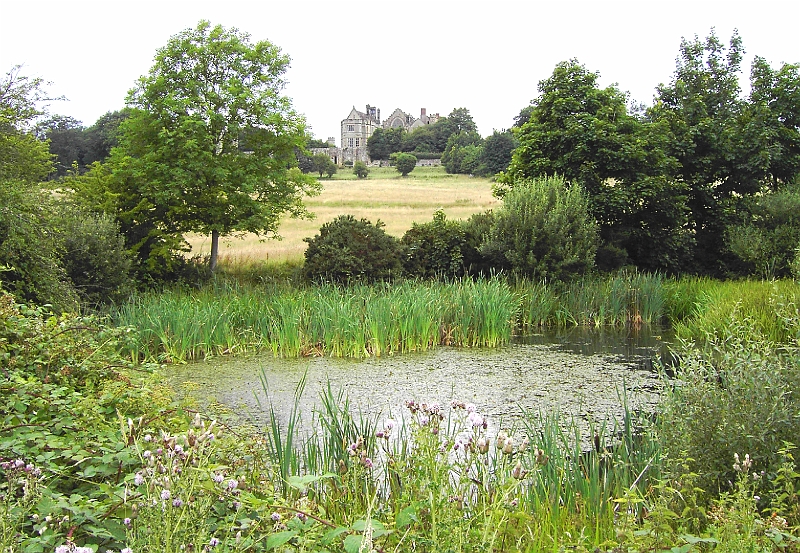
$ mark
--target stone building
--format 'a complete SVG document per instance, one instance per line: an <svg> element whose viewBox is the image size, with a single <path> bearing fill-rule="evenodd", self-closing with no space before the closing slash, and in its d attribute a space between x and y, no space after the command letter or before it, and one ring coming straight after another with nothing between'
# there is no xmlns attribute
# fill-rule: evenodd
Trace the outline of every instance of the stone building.
<svg viewBox="0 0 800 553"><path fill-rule="evenodd" d="M402 127L410 132L421 126L434 123L439 120L439 114L427 115L426 108L421 108L420 118L416 118L404 112L398 108L394 110L388 118L381 122L380 109L367 104L365 112L358 111L354 106L348 116L341 121L341 147L336 149L326 148L327 152L338 165L348 162L362 161L366 163L370 162L367 147L367 141L377 128L384 129Z"/></svg>

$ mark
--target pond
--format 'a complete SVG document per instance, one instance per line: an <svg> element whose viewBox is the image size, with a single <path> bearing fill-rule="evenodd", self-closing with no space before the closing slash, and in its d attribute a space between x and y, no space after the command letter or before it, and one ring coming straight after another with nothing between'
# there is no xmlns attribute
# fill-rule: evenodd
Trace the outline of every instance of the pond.
<svg viewBox="0 0 800 553"><path fill-rule="evenodd" d="M401 417L407 400L449 405L452 400L473 403L489 422L490 430L508 426L523 410L544 413L556 412L585 421L601 422L613 418L620 420L624 413L622 394L626 395L630 410L652 412L659 399L660 377L652 368L652 359L666 353L668 338L662 329L592 330L579 328L518 337L510 345L494 349L479 349L440 347L427 352L358 360L317 357L296 359L278 359L269 354L215 358L168 369L172 385L198 398L201 405L220 404L233 416L233 422L247 422L261 429L267 424L270 400L284 423L293 404L296 385L306 375L306 387L300 402L305 421L319 403L320 392L329 384L335 393L342 389L355 409L372 416ZM262 383L267 382L268 396Z"/></svg>

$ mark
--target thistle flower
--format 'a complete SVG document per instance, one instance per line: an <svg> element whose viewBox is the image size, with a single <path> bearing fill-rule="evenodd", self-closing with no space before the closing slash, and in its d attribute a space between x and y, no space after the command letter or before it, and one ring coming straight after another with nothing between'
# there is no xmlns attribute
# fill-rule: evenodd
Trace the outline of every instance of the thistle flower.
<svg viewBox="0 0 800 553"><path fill-rule="evenodd" d="M512 470L511 474L514 479L520 480L524 478L527 474L527 470L524 470L520 460L517 460L517 462Z"/></svg>
<svg viewBox="0 0 800 553"><path fill-rule="evenodd" d="M510 455L514 453L514 441L512 437L507 437L503 445L502 450L503 454L508 455Z"/></svg>
<svg viewBox="0 0 800 553"><path fill-rule="evenodd" d="M477 444L478 451L482 454L487 453L489 448L489 440L484 436L480 436L477 440Z"/></svg>
<svg viewBox="0 0 800 553"><path fill-rule="evenodd" d="M218 538L214 537L212 537L209 542L209 546L212 547L216 547L218 544L219 546L220 541Z"/></svg>
<svg viewBox="0 0 800 553"><path fill-rule="evenodd" d="M474 427L479 427L483 426L484 422L484 417L475 411L470 411L467 418L468 422Z"/></svg>
<svg viewBox="0 0 800 553"><path fill-rule="evenodd" d="M270 517L272 521L277 522L281 520L282 518L281 514L277 512L273 512Z"/></svg>
<svg viewBox="0 0 800 553"><path fill-rule="evenodd" d="M496 440L496 447L498 450L502 450L505 444L505 442L508 437L507 433L505 431L501 430L497 435Z"/></svg>
<svg viewBox="0 0 800 553"><path fill-rule="evenodd" d="M183 502L179 497L176 497L173 501L172 503L174 507L178 508L182 507L184 503Z"/></svg>

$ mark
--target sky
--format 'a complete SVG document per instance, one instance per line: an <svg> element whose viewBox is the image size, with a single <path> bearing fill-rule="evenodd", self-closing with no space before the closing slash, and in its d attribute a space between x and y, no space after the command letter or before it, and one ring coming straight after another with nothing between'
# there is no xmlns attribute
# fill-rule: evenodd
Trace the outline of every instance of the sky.
<svg viewBox="0 0 800 553"><path fill-rule="evenodd" d="M0 0L0 69L5 74L13 65L23 64L23 74L48 80L47 93L68 99L49 105L49 113L71 116L89 126L107 112L124 108L127 91L151 68L156 51L172 36L204 20L248 33L252 41L269 40L292 59L285 90L296 110L305 115L312 134L321 140L333 135L340 143L340 124L354 106L362 112L367 104L379 107L384 119L397 107L417 117L422 109L445 116L456 108L467 107L483 137L512 126L514 117L537 96L537 83L549 77L558 62L575 58L589 70L598 72L600 87L615 84L635 102L651 106L657 85L672 81L681 39L705 38L713 29L725 44L737 28L746 52L741 79L745 89L754 54L766 59L773 67L800 62L800 43L797 32L800 15L800 1L751 0L593 1L427 0L315 1L162 0L158 1Z"/></svg>

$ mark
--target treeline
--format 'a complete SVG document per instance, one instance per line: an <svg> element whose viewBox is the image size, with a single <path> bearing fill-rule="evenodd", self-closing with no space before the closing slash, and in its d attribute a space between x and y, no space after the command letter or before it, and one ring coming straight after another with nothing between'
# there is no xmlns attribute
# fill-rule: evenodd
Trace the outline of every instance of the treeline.
<svg viewBox="0 0 800 553"><path fill-rule="evenodd" d="M713 33L704 40L683 41L672 81L658 86L653 106L646 108L628 106L628 97L615 86L599 88L596 74L575 60L559 63L550 77L539 83L539 95L520 115L513 133L518 143L508 170L499 178L495 192L501 196L528 178L558 174L574 185L579 185L588 193L592 218L599 224L601 243L597 262L608 269L632 263L642 270L713 275L723 277L752 274L764 277L788 277L800 239L800 64L784 64L777 70L757 56L751 68L749 96L743 98L738 80L743 52L742 40L735 33L726 47Z"/></svg>
<svg viewBox="0 0 800 553"><path fill-rule="evenodd" d="M484 140L478 133L476 126L467 108L455 108L447 117L443 117L431 124L419 127L410 132L400 127L376 130L366 143L371 160L391 160L393 155L400 153L411 153L419 159L440 158L448 173L471 174L483 176L495 175L507 168L516 143L510 130L496 131Z"/></svg>

